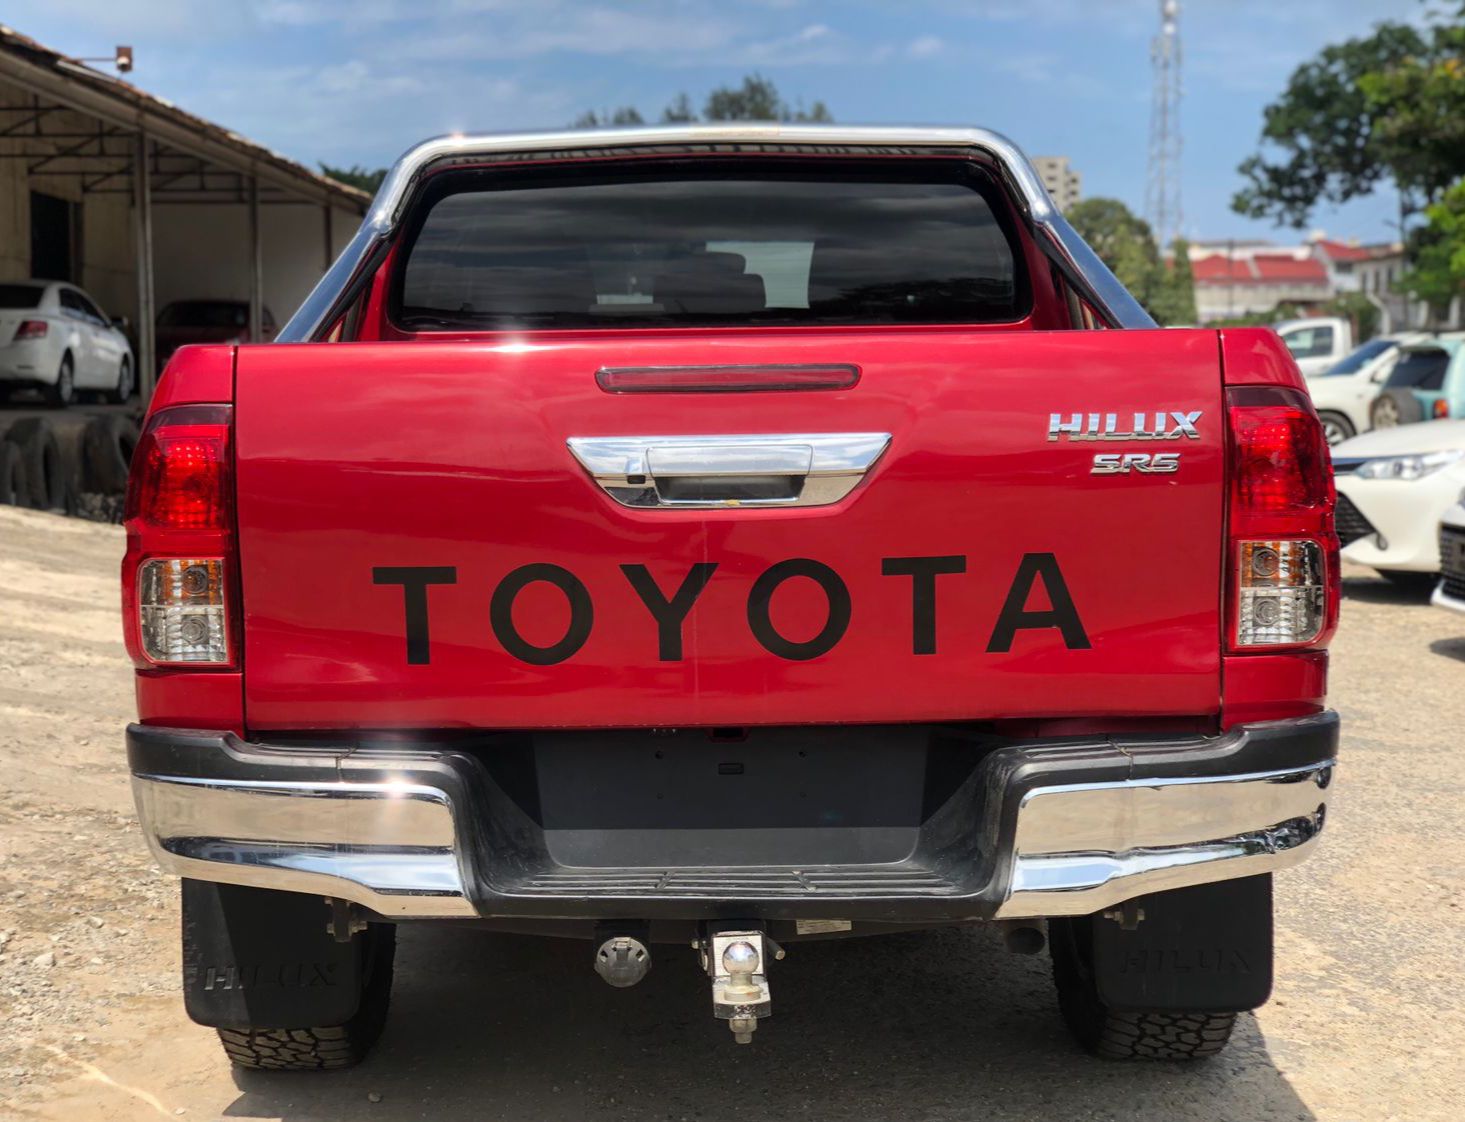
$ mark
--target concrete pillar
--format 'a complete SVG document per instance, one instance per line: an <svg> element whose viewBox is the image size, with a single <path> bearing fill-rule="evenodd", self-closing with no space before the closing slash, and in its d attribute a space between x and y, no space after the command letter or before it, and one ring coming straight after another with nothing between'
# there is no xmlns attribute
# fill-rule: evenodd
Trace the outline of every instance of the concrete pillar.
<svg viewBox="0 0 1465 1122"><path fill-rule="evenodd" d="M149 402L155 387L157 375L155 340L155 304L152 231L153 222L148 140L146 132L140 129L136 135L133 162L133 210L135 230L135 261L137 294L136 353L138 384L143 403Z"/></svg>

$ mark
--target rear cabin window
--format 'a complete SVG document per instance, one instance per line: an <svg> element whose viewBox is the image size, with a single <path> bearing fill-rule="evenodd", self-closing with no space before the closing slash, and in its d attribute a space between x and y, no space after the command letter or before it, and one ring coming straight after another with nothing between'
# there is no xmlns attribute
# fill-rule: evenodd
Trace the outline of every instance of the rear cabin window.
<svg viewBox="0 0 1465 1122"><path fill-rule="evenodd" d="M832 176L734 172L584 179L546 178L530 183L479 176L469 188L440 190L409 239L390 306L397 326L412 331L640 326L985 323L1016 320L1026 313L1026 295L1012 233L998 217L993 186L967 168L938 169L919 180L882 176L866 167Z"/></svg>
<svg viewBox="0 0 1465 1122"><path fill-rule="evenodd" d="M44 291L40 286L14 284L0 284L0 308L15 309L28 309L38 307Z"/></svg>
<svg viewBox="0 0 1465 1122"><path fill-rule="evenodd" d="M1435 391L1442 390L1446 373L1450 363L1450 356L1446 351L1435 349L1406 351L1392 370L1385 384L1387 388L1401 388Z"/></svg>

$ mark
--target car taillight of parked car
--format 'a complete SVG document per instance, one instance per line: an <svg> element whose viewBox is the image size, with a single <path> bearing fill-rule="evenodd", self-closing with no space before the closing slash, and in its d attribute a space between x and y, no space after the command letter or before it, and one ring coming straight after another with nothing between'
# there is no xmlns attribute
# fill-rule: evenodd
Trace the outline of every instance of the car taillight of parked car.
<svg viewBox="0 0 1465 1122"><path fill-rule="evenodd" d="M133 459L125 510L128 548L123 564L125 635L130 656L139 667L233 668L237 663L237 573L234 554L235 520L232 499L231 406L218 404L165 407L148 420Z"/></svg>
<svg viewBox="0 0 1465 1122"><path fill-rule="evenodd" d="M1293 388L1250 386L1228 390L1232 490L1229 513L1230 563L1229 646L1239 651L1324 645L1336 625L1339 594L1338 540L1333 527L1334 490L1329 455L1321 424L1307 396Z"/></svg>
<svg viewBox="0 0 1465 1122"><path fill-rule="evenodd" d="M1433 402L1432 409L1432 419L1447 419L1450 415L1450 409L1448 401L1444 399L1437 399Z"/></svg>
<svg viewBox="0 0 1465 1122"><path fill-rule="evenodd" d="M48 323L43 320L28 320L20 321L13 338L14 342L44 338L48 333Z"/></svg>

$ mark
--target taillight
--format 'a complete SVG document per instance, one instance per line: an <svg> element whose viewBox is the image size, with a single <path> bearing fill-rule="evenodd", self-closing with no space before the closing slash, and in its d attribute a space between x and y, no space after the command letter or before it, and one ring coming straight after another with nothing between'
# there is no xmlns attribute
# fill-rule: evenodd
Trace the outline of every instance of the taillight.
<svg viewBox="0 0 1465 1122"><path fill-rule="evenodd" d="M28 319L20 322L13 337L13 342L44 338L48 333L48 325L46 321Z"/></svg>
<svg viewBox="0 0 1465 1122"><path fill-rule="evenodd" d="M1448 401L1441 398L1434 401L1432 407L1432 419L1447 419L1450 415L1450 409Z"/></svg>
<svg viewBox="0 0 1465 1122"><path fill-rule="evenodd" d="M1307 396L1293 388L1253 386L1228 390L1231 490L1229 516L1230 559L1229 624L1231 650L1251 650L1324 645L1336 625L1339 593L1338 541L1333 528L1334 491L1329 454L1321 425Z"/></svg>
<svg viewBox="0 0 1465 1122"><path fill-rule="evenodd" d="M197 668L232 668L237 661L233 626L237 591L234 560L234 523L230 430L232 411L229 405L180 405L160 410L148 422L134 454L125 509L128 549L123 568L125 631L129 653L139 667L182 666Z"/></svg>

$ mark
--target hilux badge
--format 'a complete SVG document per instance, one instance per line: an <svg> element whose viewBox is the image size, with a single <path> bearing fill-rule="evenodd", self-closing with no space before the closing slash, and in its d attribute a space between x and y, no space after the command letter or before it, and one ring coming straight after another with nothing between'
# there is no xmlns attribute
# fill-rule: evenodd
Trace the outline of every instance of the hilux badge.
<svg viewBox="0 0 1465 1122"><path fill-rule="evenodd" d="M1114 412L1050 413L1048 441L1056 441L1065 438L1080 441L1156 440L1199 439L1199 434L1195 426L1202 414L1201 410L1191 411L1158 410L1154 412L1133 412L1131 425L1126 430L1119 427L1120 414Z"/></svg>

